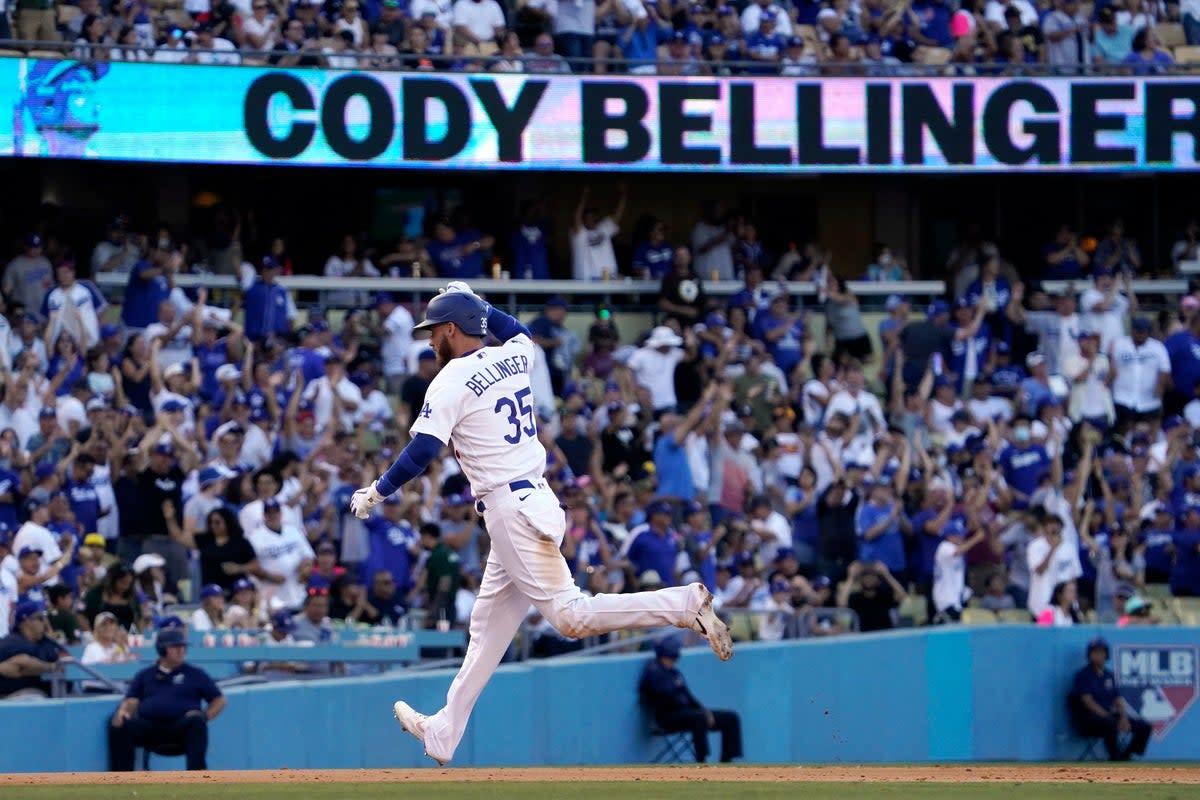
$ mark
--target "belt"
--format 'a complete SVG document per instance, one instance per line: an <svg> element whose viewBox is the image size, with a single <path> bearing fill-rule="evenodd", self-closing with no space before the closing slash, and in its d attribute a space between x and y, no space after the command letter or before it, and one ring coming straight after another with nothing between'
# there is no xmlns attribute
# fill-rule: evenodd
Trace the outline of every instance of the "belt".
<svg viewBox="0 0 1200 800"><path fill-rule="evenodd" d="M523 479L506 484L509 491L514 493L523 490L530 490L538 488L532 481ZM482 513L487 509L483 499L476 501L476 509L478 513Z"/></svg>

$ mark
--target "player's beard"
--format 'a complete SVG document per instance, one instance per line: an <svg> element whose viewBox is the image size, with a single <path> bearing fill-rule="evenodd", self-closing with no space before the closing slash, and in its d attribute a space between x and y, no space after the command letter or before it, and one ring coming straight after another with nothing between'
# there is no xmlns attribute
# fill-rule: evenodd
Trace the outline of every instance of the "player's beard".
<svg viewBox="0 0 1200 800"><path fill-rule="evenodd" d="M452 348L447 340L444 338L435 343L435 350L437 357L438 367L445 367L454 357L454 353Z"/></svg>

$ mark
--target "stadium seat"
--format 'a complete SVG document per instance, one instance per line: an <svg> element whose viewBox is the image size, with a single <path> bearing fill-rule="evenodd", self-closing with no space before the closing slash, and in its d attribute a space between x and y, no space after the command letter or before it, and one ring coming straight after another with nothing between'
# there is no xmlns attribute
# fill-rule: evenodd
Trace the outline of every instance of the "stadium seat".
<svg viewBox="0 0 1200 800"><path fill-rule="evenodd" d="M1145 599L1161 606L1171 599L1172 596L1170 591L1169 584L1163 583L1147 583L1139 589L1139 594Z"/></svg>
<svg viewBox="0 0 1200 800"><path fill-rule="evenodd" d="M1176 62L1182 64L1193 64L1200 63L1200 46L1185 46L1176 46L1173 51Z"/></svg>
<svg viewBox="0 0 1200 800"><path fill-rule="evenodd" d="M1180 623L1186 625L1200 625L1200 598L1194 597L1178 597L1173 599L1171 605L1174 612Z"/></svg>
<svg viewBox="0 0 1200 800"><path fill-rule="evenodd" d="M1163 46L1170 49L1185 45L1187 44L1184 28L1181 23L1164 22L1157 25L1156 30Z"/></svg>
<svg viewBox="0 0 1200 800"><path fill-rule="evenodd" d="M0 57L25 57L26 54L23 51L11 49L0 49Z"/></svg>
<svg viewBox="0 0 1200 800"><path fill-rule="evenodd" d="M1000 621L995 612L986 609L974 608L966 608L962 610L961 623L965 625L971 626L994 625L999 623Z"/></svg>
<svg viewBox="0 0 1200 800"><path fill-rule="evenodd" d="M914 62L927 65L943 65L948 64L952 56L952 51L946 48L932 47L923 47L918 48L914 53Z"/></svg>
<svg viewBox="0 0 1200 800"><path fill-rule="evenodd" d="M918 594L910 594L899 604L898 613L903 625L917 627L928 623L928 608L926 598Z"/></svg>
<svg viewBox="0 0 1200 800"><path fill-rule="evenodd" d="M1027 609L1006 609L997 613L1000 622L1007 624L1030 624L1034 621Z"/></svg>
<svg viewBox="0 0 1200 800"><path fill-rule="evenodd" d="M70 21L81 13L81 9L77 6L65 5L57 5L57 24L61 27L66 26Z"/></svg>

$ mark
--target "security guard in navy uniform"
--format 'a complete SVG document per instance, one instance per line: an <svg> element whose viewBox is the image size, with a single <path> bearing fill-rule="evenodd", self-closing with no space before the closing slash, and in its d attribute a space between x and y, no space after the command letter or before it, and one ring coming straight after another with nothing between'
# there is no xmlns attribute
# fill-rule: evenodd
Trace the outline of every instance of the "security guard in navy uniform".
<svg viewBox="0 0 1200 800"><path fill-rule="evenodd" d="M712 729L721 732L721 763L742 757L740 718L736 712L707 709L692 695L676 665L680 656L680 646L676 638L670 637L657 642L655 649L655 659L646 664L639 682L639 696L642 706L654 715L656 723L662 730L692 732L697 762L704 763L709 753L707 733Z"/></svg>
<svg viewBox="0 0 1200 800"><path fill-rule="evenodd" d="M155 750L161 747L184 752L187 770L205 770L209 723L225 708L227 701L215 683L203 670L185 663L187 644L186 632L176 627L159 630L156 643L159 658L156 664L138 672L130 683L124 699L111 720L109 731L109 758L111 771L133 771L135 747L140 746Z"/></svg>
<svg viewBox="0 0 1200 800"><path fill-rule="evenodd" d="M1068 706L1072 723L1078 733L1084 736L1103 738L1110 761L1129 761L1132 755L1144 755L1153 727L1142 719L1130 718L1126 704L1118 692L1114 675L1106 666L1110 652L1108 644L1103 638L1093 638L1087 645L1088 665L1076 673L1068 699ZM1122 734L1127 734L1128 742L1122 747Z"/></svg>

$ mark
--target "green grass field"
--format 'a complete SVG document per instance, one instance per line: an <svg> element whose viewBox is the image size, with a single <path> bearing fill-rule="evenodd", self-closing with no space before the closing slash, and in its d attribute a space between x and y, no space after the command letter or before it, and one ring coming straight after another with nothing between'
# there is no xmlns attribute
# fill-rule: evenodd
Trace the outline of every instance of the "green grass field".
<svg viewBox="0 0 1200 800"><path fill-rule="evenodd" d="M61 786L24 787L4 786L3 800L193 800L387 800L418 798L425 800L585 800L730 800L787 798L791 800L857 800L865 797L889 800L1100 800L1135 798L1139 800L1194 800L1200 791L1197 785L1018 783L955 784L949 783L846 783L638 782L554 783L434 783L236 784Z"/></svg>

